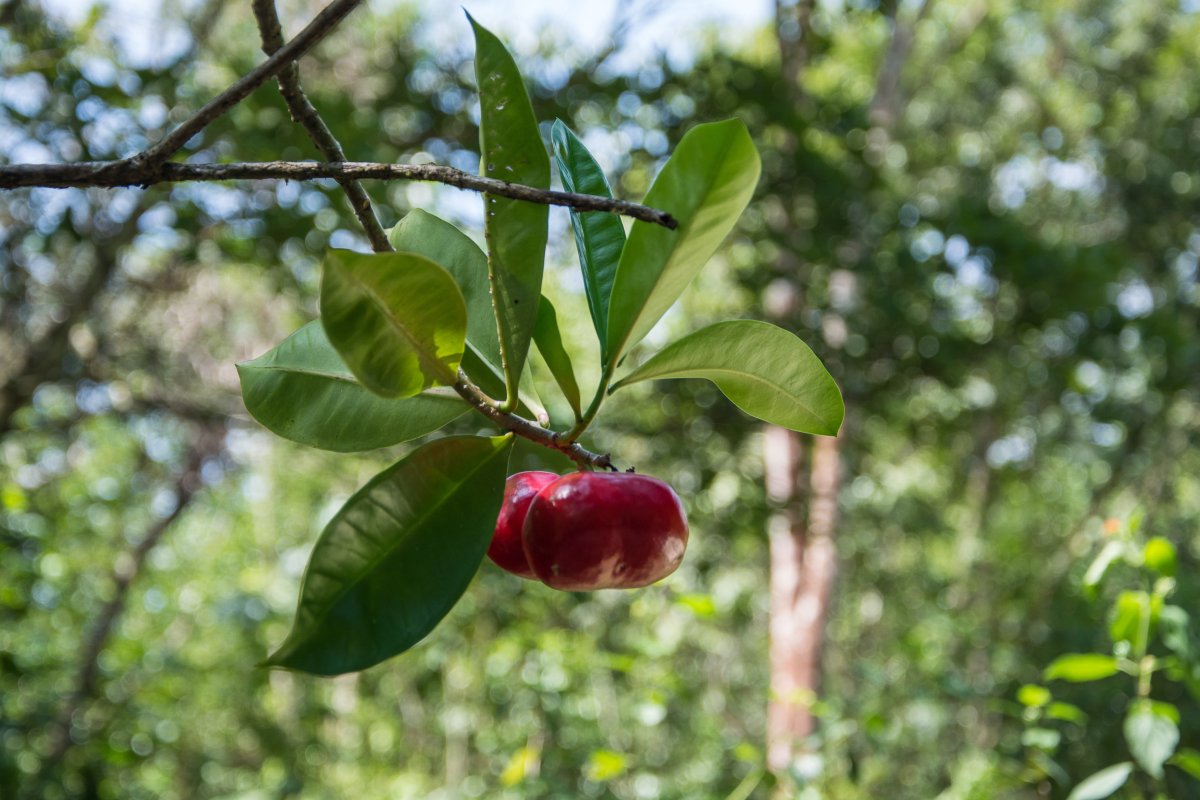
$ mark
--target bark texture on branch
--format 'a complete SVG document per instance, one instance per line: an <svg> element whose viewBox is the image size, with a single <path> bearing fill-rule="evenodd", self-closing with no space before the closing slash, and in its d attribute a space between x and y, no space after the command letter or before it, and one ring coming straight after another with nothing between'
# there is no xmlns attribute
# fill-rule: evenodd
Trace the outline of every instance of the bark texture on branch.
<svg viewBox="0 0 1200 800"><path fill-rule="evenodd" d="M623 200L554 190L545 190L471 174L448 166L352 162L327 163L302 161L242 162L216 164L166 163L159 164L118 161L63 164L25 164L0 166L0 189L31 187L59 188L142 186L173 182L243 180L309 180L321 178L361 180L366 179L427 181L539 204L564 206L580 211L598 211L614 213L673 229L677 227L677 221L667 212Z"/></svg>

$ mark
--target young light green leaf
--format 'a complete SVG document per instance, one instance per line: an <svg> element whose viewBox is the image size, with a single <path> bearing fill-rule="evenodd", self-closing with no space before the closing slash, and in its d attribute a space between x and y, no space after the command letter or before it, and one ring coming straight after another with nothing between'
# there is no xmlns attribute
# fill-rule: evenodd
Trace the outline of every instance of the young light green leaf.
<svg viewBox="0 0 1200 800"><path fill-rule="evenodd" d="M1034 708L1038 708L1044 706L1051 701L1052 697L1051 692L1046 688L1042 686L1033 684L1027 684L1022 686L1018 689L1017 696L1018 702L1027 707Z"/></svg>
<svg viewBox="0 0 1200 800"><path fill-rule="evenodd" d="M474 575L489 544L502 499L512 437L465 437L447 437L428 443L378 474L346 502L320 535L306 569L292 632L267 664L324 676L364 669L408 649L426 636L455 604Z"/></svg>
<svg viewBox="0 0 1200 800"><path fill-rule="evenodd" d="M537 315L547 238L548 209L543 205L485 194L485 236L488 248L489 277L508 394L505 404L511 408L517 404L519 382ZM550 187L550 160L540 137L530 101L515 62L498 38L468 16L475 33L476 50L475 65L481 105L480 137L481 171L484 176L538 188Z"/></svg>
<svg viewBox="0 0 1200 800"><path fill-rule="evenodd" d="M1159 574L1166 577L1173 577L1176 571L1177 559L1176 548L1170 540L1162 537L1153 537L1147 541L1143 553L1143 558L1145 565Z"/></svg>
<svg viewBox="0 0 1200 800"><path fill-rule="evenodd" d="M388 233L389 241L397 251L414 253L425 257L442 267L453 277L463 295L467 312L467 345L475 349L482 358L499 370L501 359L495 317L492 308L488 277L488 264L486 255L473 240L452 224L434 215L416 208L399 221Z"/></svg>
<svg viewBox="0 0 1200 800"><path fill-rule="evenodd" d="M467 405L450 389L432 389L407 399L385 399L366 390L356 380L328 340L320 321L311 322L302 327L273 349L255 359L237 364L245 406L252 416L275 434L312 447L340 452L354 452L389 446L430 433L469 410Z"/></svg>
<svg viewBox="0 0 1200 800"><path fill-rule="evenodd" d="M607 326L611 293L617 267L626 238L623 224L617 215L601 212L579 212L572 210L570 215L588 304L600 345L602 362L607 364ZM551 136L555 157L564 191L612 198L612 192L602 169L576 135L559 119L552 126Z"/></svg>
<svg viewBox="0 0 1200 800"><path fill-rule="evenodd" d="M465 347L466 311L463 296L451 275L429 259L410 253L363 254L334 250L326 257L320 299L322 322L328 338L359 382L369 390L384 397L408 397L433 386L453 384Z"/></svg>
<svg viewBox="0 0 1200 800"><path fill-rule="evenodd" d="M1143 653L1147 645L1147 638L1155 631L1163 602L1161 596L1153 596L1143 591L1123 591L1117 597L1111 610L1109 631L1113 642L1129 642L1137 653ZM1150 619L1144 620L1148 613Z"/></svg>
<svg viewBox="0 0 1200 800"><path fill-rule="evenodd" d="M1200 782L1200 751L1189 748L1181 748L1169 759L1168 763L1180 769Z"/></svg>
<svg viewBox="0 0 1200 800"><path fill-rule="evenodd" d="M1086 713L1081 709L1075 705L1063 702L1056 701L1049 704L1046 710L1046 714L1047 718L1080 724L1086 721L1087 717Z"/></svg>
<svg viewBox="0 0 1200 800"><path fill-rule="evenodd" d="M535 343L578 420L581 414L581 396L569 356L563 344L555 310L552 304L546 297L541 296L538 315L534 332Z"/></svg>
<svg viewBox="0 0 1200 800"><path fill-rule="evenodd" d="M1123 762L1103 769L1090 776L1077 785L1068 797L1068 800L1102 800L1109 797L1125 784L1133 770L1133 764L1129 762Z"/></svg>
<svg viewBox="0 0 1200 800"><path fill-rule="evenodd" d="M729 399L748 414L778 425L802 432L836 435L844 416L844 406L839 389L816 355L796 336L776 326L761 321L735 320L715 324L691 334L670 345L613 385L613 389L645 380L668 378L706 378L714 382Z"/></svg>
<svg viewBox="0 0 1200 800"><path fill-rule="evenodd" d="M1128 747L1136 762L1150 775L1158 779L1163 778L1163 765L1174 752L1180 737L1178 724L1171 716L1147 702L1137 702L1130 710L1125 720L1124 733Z"/></svg>
<svg viewBox="0 0 1200 800"><path fill-rule="evenodd" d="M698 125L687 132L643 200L645 204L671 213L679 223L676 230L635 220L622 252L613 283L607 328L608 353L611 362L616 364L628 349L641 340L680 295L717 248L745 208L757 184L761 169L760 159L745 127L738 119Z"/></svg>
<svg viewBox="0 0 1200 800"><path fill-rule="evenodd" d="M1116 658L1100 654L1090 653L1086 654L1066 654L1054 660L1044 671L1044 679L1048 681L1058 679L1074 682L1088 682L1106 678L1118 673L1118 663Z"/></svg>

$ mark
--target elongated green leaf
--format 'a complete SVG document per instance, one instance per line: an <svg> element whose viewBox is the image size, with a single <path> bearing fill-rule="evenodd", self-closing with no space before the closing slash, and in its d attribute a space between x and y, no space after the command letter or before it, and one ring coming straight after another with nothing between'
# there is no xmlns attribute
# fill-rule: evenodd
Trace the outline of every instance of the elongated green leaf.
<svg viewBox="0 0 1200 800"><path fill-rule="evenodd" d="M320 675L331 675L364 669L408 649L426 636L455 604L473 577L489 544L502 499L512 437L448 437L428 443L374 477L343 506L319 536L305 573L294 625L286 641L266 663Z"/></svg>
<svg viewBox="0 0 1200 800"><path fill-rule="evenodd" d="M602 362L607 363L607 327L611 292L617 267L626 239L623 224L617 215L601 212L577 212L572 210L570 215L589 308L600 344ZM611 189L602 169L576 135L560 120L555 121L551 134L555 157L564 191L612 198Z"/></svg>
<svg viewBox="0 0 1200 800"><path fill-rule="evenodd" d="M765 322L741 320L718 323L697 331L670 345L613 385L613 389L645 380L668 378L706 378L714 382L728 398L748 414L794 430L835 436L844 417L844 406L839 389L818 358L800 339L787 331Z"/></svg>
<svg viewBox="0 0 1200 800"><path fill-rule="evenodd" d="M534 333L535 343L578 420L581 414L581 395L569 356L563 344L554 307L546 297L542 296L540 300L539 311Z"/></svg>
<svg viewBox="0 0 1200 800"><path fill-rule="evenodd" d="M341 452L363 451L392 445L430 433L469 410L467 405L450 389L432 389L407 399L385 399L363 389L331 345L319 320L303 326L273 349L255 359L237 365L245 405L252 416L271 431L283 437L316 448Z"/></svg>
<svg viewBox="0 0 1200 800"><path fill-rule="evenodd" d="M548 208L541 205L485 194L485 230L493 305L497 321L509 403L515 406L519 382L536 319L542 279L547 233ZM500 40L468 16L475 33L476 48L475 65L481 105L480 139L481 172L485 176L538 188L549 188L550 178L549 158L539 134L529 98L516 64Z"/></svg>
<svg viewBox="0 0 1200 800"><path fill-rule="evenodd" d="M417 209L408 213L388 234L390 242L397 251L414 253L425 257L442 267L453 277L463 295L467 312L467 342L481 357L498 371L501 360L495 317L492 308L489 286L487 257L474 241L452 224L430 213Z"/></svg>
<svg viewBox="0 0 1200 800"><path fill-rule="evenodd" d="M1067 654L1059 657L1044 669L1044 680L1062 679L1071 682L1088 682L1106 678L1118 673L1118 661L1113 657L1100 654L1090 653L1086 654Z"/></svg>
<svg viewBox="0 0 1200 800"><path fill-rule="evenodd" d="M1174 752L1179 740L1180 734L1178 724L1169 714L1147 702L1139 702L1132 707L1124 722L1124 733L1128 747L1136 762L1148 773L1159 780L1163 777L1163 765Z"/></svg>
<svg viewBox="0 0 1200 800"><path fill-rule="evenodd" d="M615 362L644 336L676 300L727 235L746 206L758 182L762 163L744 125L737 119L695 126L684 136L645 197L644 204L670 212L679 223L676 230L641 221L634 222L617 267L610 303L607 338L609 358Z"/></svg>
<svg viewBox="0 0 1200 800"><path fill-rule="evenodd" d="M358 380L369 390L385 397L409 397L433 385L452 385L465 347L466 313L463 295L447 271L428 259L412 253L363 254L334 250L327 256L322 280L320 302L323 325L330 341Z"/></svg>
<svg viewBox="0 0 1200 800"><path fill-rule="evenodd" d="M1129 762L1122 762L1098 771L1081 782L1068 796L1068 800L1102 800L1109 797L1125 784L1133 770L1133 764Z"/></svg>
<svg viewBox="0 0 1200 800"><path fill-rule="evenodd" d="M1189 748L1180 748L1168 762L1185 772L1200 782L1200 751Z"/></svg>

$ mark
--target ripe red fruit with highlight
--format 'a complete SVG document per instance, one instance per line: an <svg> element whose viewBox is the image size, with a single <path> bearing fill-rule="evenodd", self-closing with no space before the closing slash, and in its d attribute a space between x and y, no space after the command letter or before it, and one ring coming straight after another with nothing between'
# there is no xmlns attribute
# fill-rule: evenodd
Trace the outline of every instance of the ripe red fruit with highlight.
<svg viewBox="0 0 1200 800"><path fill-rule="evenodd" d="M570 591L587 591L604 588L634 588L649 585L673 573L682 560L688 539L686 516L678 495L666 483L652 477L628 473L578 472L561 477L539 491L528 506L523 533L528 564L537 578L553 588Z"/></svg>
<svg viewBox="0 0 1200 800"><path fill-rule="evenodd" d="M528 508L535 495L543 488L557 480L560 476L554 473L539 471L527 471L509 476L506 482L502 504L492 540L487 553L490 559L504 570L524 578L537 580L528 562L524 549L522 534Z"/></svg>

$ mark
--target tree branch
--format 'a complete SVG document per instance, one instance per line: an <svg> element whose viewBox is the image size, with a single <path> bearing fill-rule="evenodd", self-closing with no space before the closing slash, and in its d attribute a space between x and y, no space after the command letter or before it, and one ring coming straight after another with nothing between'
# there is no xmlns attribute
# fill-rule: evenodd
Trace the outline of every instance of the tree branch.
<svg viewBox="0 0 1200 800"><path fill-rule="evenodd" d="M27 187L62 188L140 186L174 182L270 179L291 180L310 180L319 178L429 181L539 204L565 206L580 211L604 211L675 229L678 223L669 213L627 201L562 191L538 189L520 184L474 175L448 166L352 162L326 163L303 161L239 162L217 164L151 163L127 161L85 162L70 164L24 164L0 166L0 190Z"/></svg>
<svg viewBox="0 0 1200 800"><path fill-rule="evenodd" d="M299 70L296 62L291 62L277 76L281 93L294 121L303 127L320 153L330 162L346 162L344 150L301 88ZM356 180L344 178L339 180L354 213L359 220L375 252L386 252L392 249L366 192ZM252 8L258 23L264 51L269 57L283 47L283 36L274 0L253 0Z"/></svg>
<svg viewBox="0 0 1200 800"><path fill-rule="evenodd" d="M618 471L611 461L610 455L593 453L576 442L568 443L560 441L560 434L542 427L534 422L514 414L501 411L496 402L471 382L461 368L458 373L458 381L453 385L454 390L474 408L504 430L512 432L543 446L566 455L582 467L586 467Z"/></svg>
<svg viewBox="0 0 1200 800"><path fill-rule="evenodd" d="M150 553L159 543L169 528L183 513L200 487L200 470L204 461L221 451L221 433L214 428L201 433L191 448L184 469L174 486L178 502L173 511L150 526L139 542L121 558L113 569L111 578L114 588L112 596L98 614L85 641L73 691L66 700L57 720L51 749L42 765L43 772L60 762L72 744L70 730L73 718L88 702L94 693L99 676L98 660L125 607L129 591Z"/></svg>
<svg viewBox="0 0 1200 800"><path fill-rule="evenodd" d="M280 48L264 62L241 78L206 104L157 143L129 159L114 163L111 168L118 169L121 164L154 164L164 162L186 145L189 140L264 83L277 75L322 39L351 11L363 0L334 0L313 19L296 37Z"/></svg>

